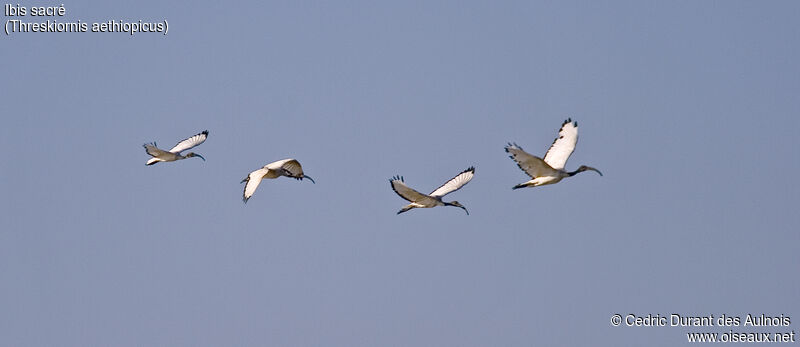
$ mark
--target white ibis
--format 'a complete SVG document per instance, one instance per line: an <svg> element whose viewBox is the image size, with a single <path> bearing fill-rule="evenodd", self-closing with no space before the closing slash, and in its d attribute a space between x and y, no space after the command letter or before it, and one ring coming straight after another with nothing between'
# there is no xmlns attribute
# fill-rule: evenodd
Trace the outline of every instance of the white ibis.
<svg viewBox="0 0 800 347"><path fill-rule="evenodd" d="M272 179L282 176L290 177L299 180L306 178L315 183L312 178L304 174L301 164L295 159L288 158L270 163L257 170L253 171L244 179L239 183L246 183L243 194L243 201L246 203L253 194L261 182L263 178Z"/></svg>
<svg viewBox="0 0 800 347"><path fill-rule="evenodd" d="M180 154L180 152L190 149L203 143L209 134L207 130L195 135L181 141L168 151L157 148L156 143L155 142L143 145L147 153L152 157L146 163L146 165L152 165L158 162L169 162L194 157L198 157L206 161L201 155L191 152L187 153L185 156Z"/></svg>
<svg viewBox="0 0 800 347"><path fill-rule="evenodd" d="M505 150L524 172L528 174L532 179L526 182L516 185L512 189L528 187L533 187L557 183L566 177L571 177L578 173L589 170L595 171L602 176L600 171L592 167L581 165L577 170L570 172L564 170L565 165L569 157L574 150L578 139L578 132L577 123L568 118L562 125L558 136L548 150L543 159L532 155L524 151L518 145L509 143L505 148Z"/></svg>
<svg viewBox="0 0 800 347"><path fill-rule="evenodd" d="M397 194L412 203L405 206L396 213L399 214L410 210L414 208L431 208L437 206L453 206L461 208L469 215L467 209L457 201L446 202L442 200L444 196L459 189L469 182L474 176L475 167L470 167L457 175L429 194L425 195L405 185L403 177L399 176L393 177L390 181L391 187Z"/></svg>

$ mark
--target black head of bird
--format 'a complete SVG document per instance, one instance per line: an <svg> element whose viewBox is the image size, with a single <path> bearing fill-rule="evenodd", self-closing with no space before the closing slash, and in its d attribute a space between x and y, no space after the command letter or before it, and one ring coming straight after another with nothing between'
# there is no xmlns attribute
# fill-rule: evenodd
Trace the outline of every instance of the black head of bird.
<svg viewBox="0 0 800 347"><path fill-rule="evenodd" d="M449 206L453 206L461 208L465 211L468 216L469 214L469 213L467 209L461 204L457 201L453 201L451 202L444 202L444 205Z"/></svg>
<svg viewBox="0 0 800 347"><path fill-rule="evenodd" d="M205 161L204 157L200 155L193 152L189 152L185 157L185 158L198 157Z"/></svg>
<svg viewBox="0 0 800 347"><path fill-rule="evenodd" d="M603 176L603 174L598 170L592 167L587 166L585 165L581 165L576 171L572 172L569 173L570 176L573 176L578 173L589 170L597 172L600 176Z"/></svg>

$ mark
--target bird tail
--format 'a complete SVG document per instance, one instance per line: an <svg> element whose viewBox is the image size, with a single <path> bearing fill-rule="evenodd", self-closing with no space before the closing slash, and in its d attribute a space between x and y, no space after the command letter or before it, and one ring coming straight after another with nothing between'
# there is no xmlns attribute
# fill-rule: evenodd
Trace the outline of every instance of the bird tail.
<svg viewBox="0 0 800 347"><path fill-rule="evenodd" d="M527 187L530 186L529 184L525 183L520 183L522 184L518 184L513 187L512 186L512 190L514 190Z"/></svg>
<svg viewBox="0 0 800 347"><path fill-rule="evenodd" d="M397 212L398 215L404 212L406 212L414 208L412 205L409 205L405 206Z"/></svg>

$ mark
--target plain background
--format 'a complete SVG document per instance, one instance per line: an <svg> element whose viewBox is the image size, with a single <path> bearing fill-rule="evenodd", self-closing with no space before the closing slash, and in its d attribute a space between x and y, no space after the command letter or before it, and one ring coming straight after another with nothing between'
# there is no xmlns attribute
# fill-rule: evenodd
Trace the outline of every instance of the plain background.
<svg viewBox="0 0 800 347"><path fill-rule="evenodd" d="M0 37L0 149L0 346L557 346L673 346L687 344L686 332L800 332L798 232L800 197L797 133L800 128L800 4L793 1L555 1L551 2L399 1L106 2L68 1L65 17L17 19L44 22L169 21L169 33L19 33ZM578 121L581 139L566 169L585 164L602 170L603 178L589 171L550 186L512 191L511 187L528 179L502 150L510 141L542 156L567 117ZM609 319L613 314L706 316L790 315L789 327L612 327ZM405 202L391 190L387 179L400 173L410 186L426 193L473 164L477 175L467 186L446 198L463 202L471 214L449 206L394 214ZM297 158L317 184L286 179L264 181L248 204L242 204L240 179L264 164L287 157ZM206 158L147 166L143 143L153 141L166 148L207 128L211 136L195 150ZM24 1L23 6L59 4Z"/></svg>

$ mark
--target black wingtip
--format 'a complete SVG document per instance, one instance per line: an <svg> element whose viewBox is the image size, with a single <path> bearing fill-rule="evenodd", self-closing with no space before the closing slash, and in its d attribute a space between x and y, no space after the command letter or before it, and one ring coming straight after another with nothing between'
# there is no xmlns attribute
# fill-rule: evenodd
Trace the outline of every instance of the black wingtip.
<svg viewBox="0 0 800 347"><path fill-rule="evenodd" d="M208 136L209 132L208 130L205 130L200 133L203 134L207 136Z"/></svg>
<svg viewBox="0 0 800 347"><path fill-rule="evenodd" d="M509 148L513 147L517 149L522 150L522 148L514 142L515 143L509 142L505 148L505 152L510 153Z"/></svg>

